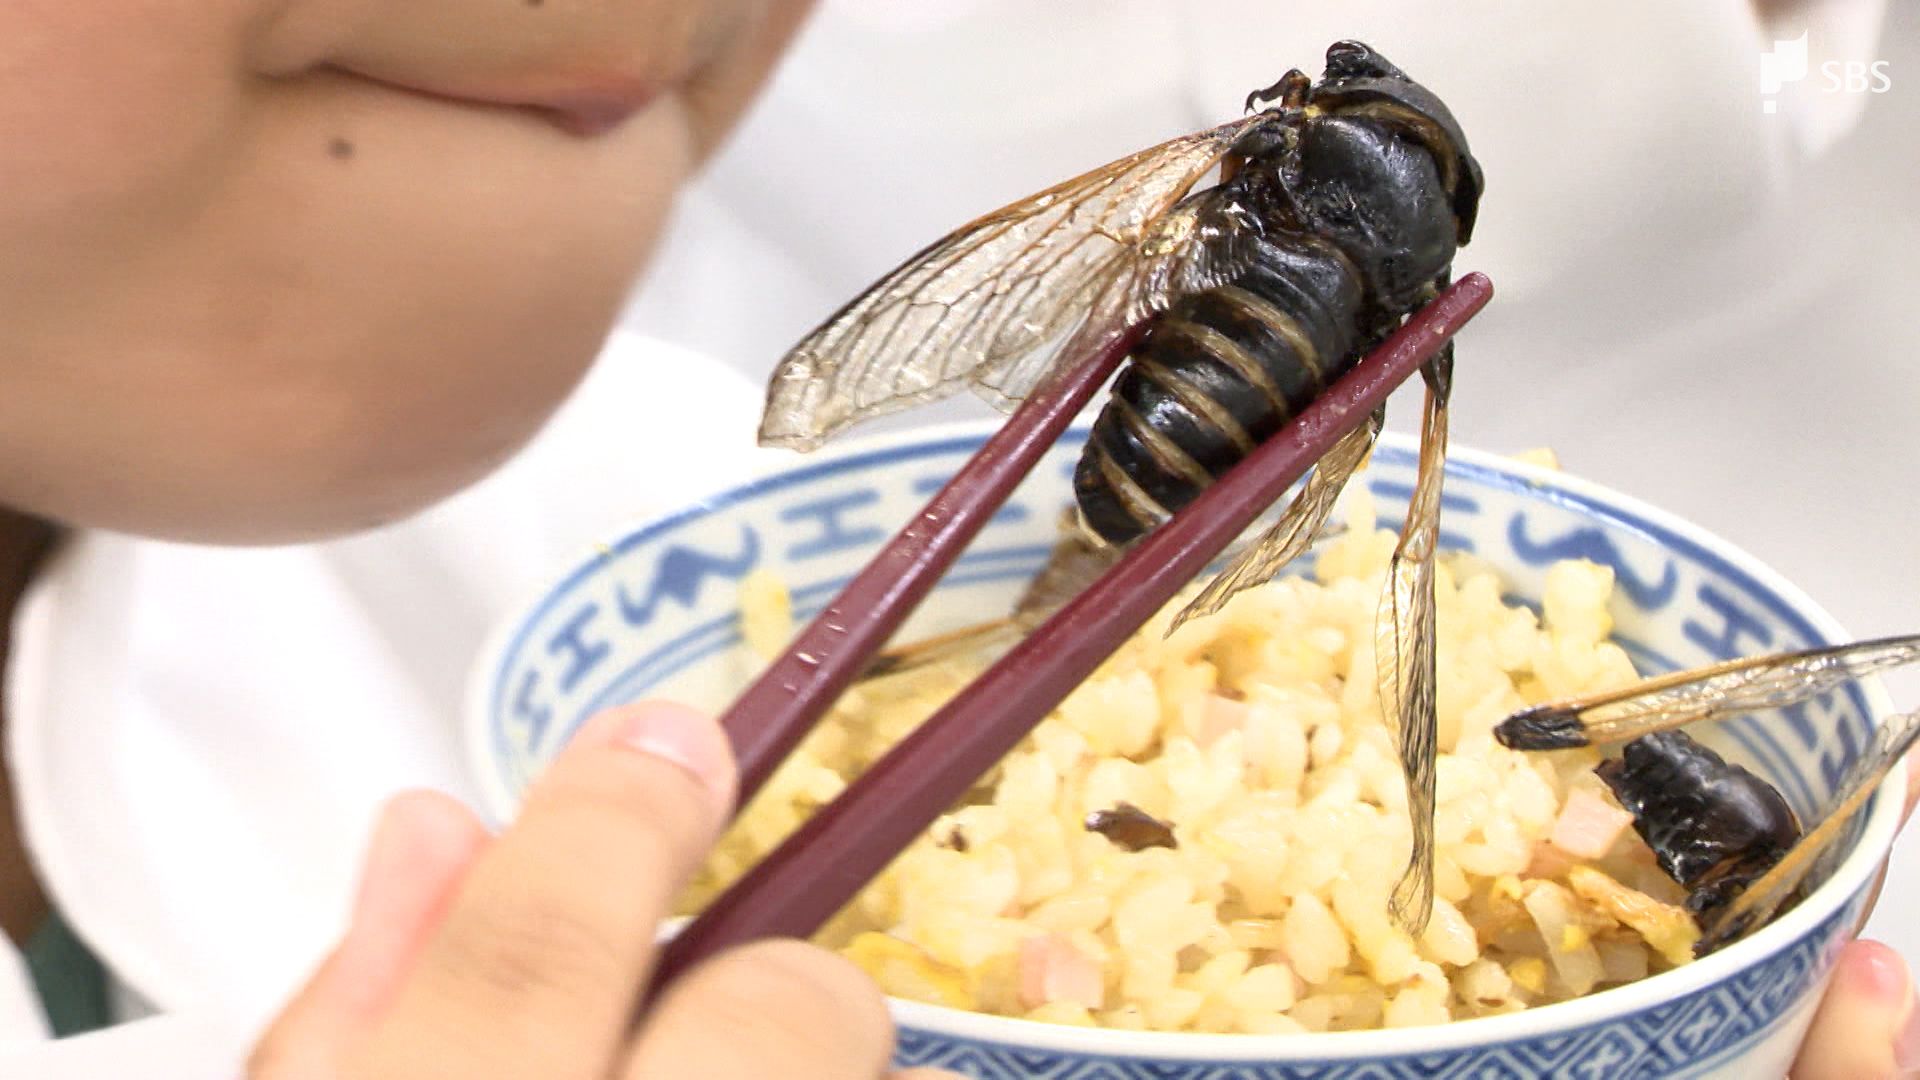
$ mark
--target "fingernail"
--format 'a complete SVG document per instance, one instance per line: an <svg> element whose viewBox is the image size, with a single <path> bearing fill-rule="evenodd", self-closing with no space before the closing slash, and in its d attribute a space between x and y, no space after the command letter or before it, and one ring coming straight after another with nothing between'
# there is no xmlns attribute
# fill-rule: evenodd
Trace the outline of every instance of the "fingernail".
<svg viewBox="0 0 1920 1080"><path fill-rule="evenodd" d="M592 719L581 733L582 740L591 744L622 747L658 758L678 766L723 800L731 800L734 781L734 769L730 744L717 722L695 709L669 702L645 702L613 709Z"/></svg>

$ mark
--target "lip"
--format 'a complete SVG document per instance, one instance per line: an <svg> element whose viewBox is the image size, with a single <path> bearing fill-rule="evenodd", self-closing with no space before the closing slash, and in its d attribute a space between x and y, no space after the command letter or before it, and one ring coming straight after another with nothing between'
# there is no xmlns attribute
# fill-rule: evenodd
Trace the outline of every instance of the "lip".
<svg viewBox="0 0 1920 1080"><path fill-rule="evenodd" d="M573 78L542 86L440 85L355 73L358 77L417 96L464 105L531 112L554 124L568 134L581 137L597 136L613 130L657 100L671 85L641 83L632 79L595 77Z"/></svg>
<svg viewBox="0 0 1920 1080"><path fill-rule="evenodd" d="M564 131L575 136L589 137L609 132L643 110L661 95L658 88L631 86L624 87L600 85L567 89L544 95L533 95L525 100L508 100L490 103L522 106L545 114Z"/></svg>

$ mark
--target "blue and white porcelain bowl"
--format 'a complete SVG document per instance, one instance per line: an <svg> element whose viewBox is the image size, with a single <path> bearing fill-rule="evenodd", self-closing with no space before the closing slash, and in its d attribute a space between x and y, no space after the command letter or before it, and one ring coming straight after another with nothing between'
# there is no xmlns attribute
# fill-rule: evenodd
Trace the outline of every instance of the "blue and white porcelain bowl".
<svg viewBox="0 0 1920 1080"><path fill-rule="evenodd" d="M790 584L798 617L811 616L978 446L990 428L976 423L847 444L638 528L568 570L499 632L475 669L466 721L472 767L496 817L510 818L521 790L580 723L600 708L649 695L720 708L756 667L740 641L735 586L751 570L770 566ZM1902 781L1897 772L1874 801L1836 870L1806 901L1745 941L1683 968L1567 1003L1437 1027L1287 1036L1161 1034L1062 1027L896 1001L900 1064L930 1064L993 1080L1224 1080L1234 1078L1766 1077L1783 1075L1839 948L1861 918L1872 876L1895 833ZM1580 556L1615 569L1617 638L1647 674L1752 653L1844 641L1843 631L1802 593L1746 554L1671 515L1573 478L1462 449L1448 462L1443 541L1498 565L1514 597L1537 602L1550 562ZM938 631L1002 614L1048 554L1084 429L1062 441L976 541L907 629L909 633ZM1872 683L1800 708L1740 718L1705 739L1776 784L1804 817L1823 803L1888 706ZM1389 437L1367 475L1385 522L1402 512L1413 477L1414 447Z"/></svg>

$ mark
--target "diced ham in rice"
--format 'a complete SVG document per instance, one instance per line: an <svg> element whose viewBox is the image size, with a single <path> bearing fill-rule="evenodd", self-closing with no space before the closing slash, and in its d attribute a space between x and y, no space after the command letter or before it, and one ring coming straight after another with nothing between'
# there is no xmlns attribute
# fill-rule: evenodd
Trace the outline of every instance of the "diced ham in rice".
<svg viewBox="0 0 1920 1080"><path fill-rule="evenodd" d="M1090 1009L1099 1008L1104 996L1101 968L1098 962L1082 953L1061 935L1047 934L1026 938L1020 945L1018 961L1021 1003L1030 1009L1052 1002L1073 1002Z"/></svg>
<svg viewBox="0 0 1920 1080"><path fill-rule="evenodd" d="M1554 824L1550 839L1552 844L1568 854L1584 859L1597 860L1606 856L1620 836L1632 826L1633 815L1591 788L1579 787L1571 792Z"/></svg>

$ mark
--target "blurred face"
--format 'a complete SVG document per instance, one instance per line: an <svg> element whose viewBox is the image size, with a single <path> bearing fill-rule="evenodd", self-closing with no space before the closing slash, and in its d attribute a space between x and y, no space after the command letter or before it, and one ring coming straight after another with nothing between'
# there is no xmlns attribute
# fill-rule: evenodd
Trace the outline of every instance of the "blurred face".
<svg viewBox="0 0 1920 1080"><path fill-rule="evenodd" d="M364 527L403 515L480 477L534 435L591 361L661 225L674 190L735 117L798 22L804 3L763 0L211 0L186 5L162 0L14 0L0 6L0 503L84 525L220 542L284 540Z"/></svg>

